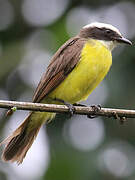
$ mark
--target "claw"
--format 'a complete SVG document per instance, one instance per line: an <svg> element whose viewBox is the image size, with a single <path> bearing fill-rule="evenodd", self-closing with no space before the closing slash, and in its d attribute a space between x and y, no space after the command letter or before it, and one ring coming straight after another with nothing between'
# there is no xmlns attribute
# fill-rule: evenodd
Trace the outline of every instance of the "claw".
<svg viewBox="0 0 135 180"><path fill-rule="evenodd" d="M75 109L73 105L69 103L65 102L64 104L69 108L70 117L72 117L75 111Z"/></svg>
<svg viewBox="0 0 135 180"><path fill-rule="evenodd" d="M75 108L74 105L64 101L65 100L60 100L62 99L55 98L55 100L62 103L68 107L69 111L70 117L73 116L74 112L75 112Z"/></svg>
<svg viewBox="0 0 135 180"><path fill-rule="evenodd" d="M96 113L101 110L101 105L93 105L91 106L90 106L93 110L95 113ZM92 119L97 117L97 115L87 115L88 118Z"/></svg>

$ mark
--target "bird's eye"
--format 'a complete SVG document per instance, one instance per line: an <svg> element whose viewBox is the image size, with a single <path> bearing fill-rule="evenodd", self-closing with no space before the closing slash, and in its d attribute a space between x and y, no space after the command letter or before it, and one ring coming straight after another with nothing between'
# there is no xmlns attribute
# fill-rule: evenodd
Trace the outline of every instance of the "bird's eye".
<svg viewBox="0 0 135 180"><path fill-rule="evenodd" d="M107 29L106 32L107 34L111 34L113 32L111 30Z"/></svg>

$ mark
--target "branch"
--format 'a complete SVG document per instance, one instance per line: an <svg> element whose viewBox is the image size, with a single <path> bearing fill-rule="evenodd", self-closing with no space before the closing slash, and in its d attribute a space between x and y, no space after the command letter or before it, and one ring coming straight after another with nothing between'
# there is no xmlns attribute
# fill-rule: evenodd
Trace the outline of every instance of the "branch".
<svg viewBox="0 0 135 180"><path fill-rule="evenodd" d="M49 112L64 113L68 113L69 111L68 107L64 105L46 104L36 103L22 102L12 101L8 101L0 100L0 108L3 108L10 109L14 107L15 107L19 110L39 111L44 112ZM86 115L93 115L109 117L114 117L118 119L127 118L135 118L135 110L118 109L106 108L102 108L97 111L90 106L85 107L79 106L74 106L75 110L75 114Z"/></svg>

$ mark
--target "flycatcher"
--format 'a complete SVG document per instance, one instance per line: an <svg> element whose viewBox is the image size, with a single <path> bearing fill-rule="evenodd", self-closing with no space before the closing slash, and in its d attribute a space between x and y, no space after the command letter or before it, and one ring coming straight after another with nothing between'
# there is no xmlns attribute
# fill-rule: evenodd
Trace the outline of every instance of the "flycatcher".
<svg viewBox="0 0 135 180"><path fill-rule="evenodd" d="M65 102L71 104L86 100L91 93L96 87L104 78L108 72L111 66L112 62L112 56L111 52L117 44L123 43L131 45L132 43L127 39L122 36L118 29L109 24L99 23L95 22L85 26L80 30L79 34L74 37L70 39L63 45L62 45L54 55L46 71L43 75L40 81L33 97L33 103L59 104ZM24 121L12 134L12 135L5 139L1 144L5 143L7 144L3 152L2 156L2 160L5 161L17 162L19 165L23 160L27 152L31 146L39 131L41 126L48 121L52 120L55 117L56 113L42 112L31 112L28 116Z"/></svg>

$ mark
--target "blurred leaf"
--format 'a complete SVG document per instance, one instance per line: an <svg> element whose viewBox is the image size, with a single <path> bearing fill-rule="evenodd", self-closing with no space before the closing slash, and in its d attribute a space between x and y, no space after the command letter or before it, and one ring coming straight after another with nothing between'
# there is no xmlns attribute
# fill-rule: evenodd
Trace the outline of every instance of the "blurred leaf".
<svg viewBox="0 0 135 180"><path fill-rule="evenodd" d="M23 44L21 41L17 41L19 42L15 42L7 44L3 49L2 56L0 56L0 79L1 79L6 76L13 70L15 69L17 65L19 65L20 62L23 54L24 53L24 49Z"/></svg>

